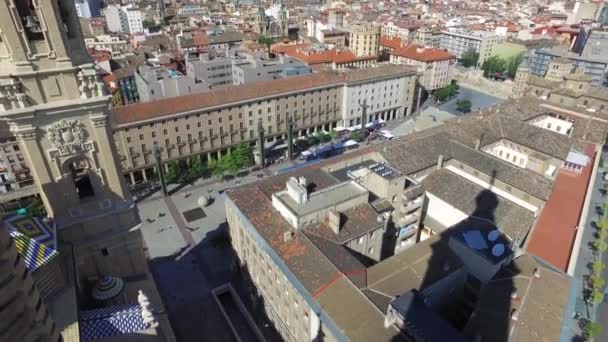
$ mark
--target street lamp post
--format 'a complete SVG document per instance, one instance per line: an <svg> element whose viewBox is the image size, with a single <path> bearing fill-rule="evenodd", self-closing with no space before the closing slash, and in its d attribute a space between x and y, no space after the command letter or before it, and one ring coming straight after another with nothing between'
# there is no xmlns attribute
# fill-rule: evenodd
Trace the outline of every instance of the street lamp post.
<svg viewBox="0 0 608 342"><path fill-rule="evenodd" d="M293 121L291 116L288 116L287 120L288 130L287 134L288 142L288 155L289 161L293 161L293 149L294 151L293 144L293 130L294 126Z"/></svg>
<svg viewBox="0 0 608 342"><path fill-rule="evenodd" d="M162 167L161 158L161 152L157 142L154 142L153 149L153 154L158 172L162 190L164 198L168 196L167 188L166 187L164 175L164 171Z"/></svg>

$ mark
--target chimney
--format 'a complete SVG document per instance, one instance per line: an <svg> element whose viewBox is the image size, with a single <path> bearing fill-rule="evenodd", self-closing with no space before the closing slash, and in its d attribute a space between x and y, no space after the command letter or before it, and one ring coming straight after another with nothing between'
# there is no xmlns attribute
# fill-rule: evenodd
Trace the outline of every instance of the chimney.
<svg viewBox="0 0 608 342"><path fill-rule="evenodd" d="M513 321L517 321L518 319L518 311L517 309L513 309L511 312L511 320Z"/></svg>
<svg viewBox="0 0 608 342"><path fill-rule="evenodd" d="M443 155L439 155L437 163L437 170L440 170L441 169L443 165L444 157Z"/></svg>
<svg viewBox="0 0 608 342"><path fill-rule="evenodd" d="M476 139L475 142L475 150L479 150L480 149L481 141L480 139Z"/></svg>
<svg viewBox="0 0 608 342"><path fill-rule="evenodd" d="M341 216L339 212L338 212L334 209L329 209L328 214L328 224L335 234L338 234L340 230Z"/></svg>
<svg viewBox="0 0 608 342"><path fill-rule="evenodd" d="M535 278L539 279L541 277L541 273L539 268L535 268L534 270L534 274L533 272Z"/></svg>
<svg viewBox="0 0 608 342"><path fill-rule="evenodd" d="M308 201L308 192L305 186L302 185L299 180L294 177L290 177L286 184L287 194L298 204L302 204Z"/></svg>
<svg viewBox="0 0 608 342"><path fill-rule="evenodd" d="M288 242L291 241L294 235L294 232L290 230L288 230L283 234L283 238L284 242Z"/></svg>

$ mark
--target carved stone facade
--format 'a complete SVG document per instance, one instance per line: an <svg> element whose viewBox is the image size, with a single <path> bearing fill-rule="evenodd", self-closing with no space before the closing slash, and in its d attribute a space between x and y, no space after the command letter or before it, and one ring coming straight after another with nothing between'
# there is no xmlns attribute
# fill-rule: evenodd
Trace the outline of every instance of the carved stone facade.
<svg viewBox="0 0 608 342"><path fill-rule="evenodd" d="M17 138L26 161L31 167L34 179L48 214L57 225L60 239L73 244L79 281L106 275L125 277L147 274L147 265L139 229L140 220L121 173L109 127L108 112L109 96L105 96L103 87L85 48L73 1L59 0L0 0L0 45L0 119L5 120Z"/></svg>

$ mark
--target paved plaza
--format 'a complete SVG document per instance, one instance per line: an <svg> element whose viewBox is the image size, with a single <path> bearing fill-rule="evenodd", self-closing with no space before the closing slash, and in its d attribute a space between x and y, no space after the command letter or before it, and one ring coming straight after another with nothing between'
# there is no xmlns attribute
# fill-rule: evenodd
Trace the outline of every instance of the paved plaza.
<svg viewBox="0 0 608 342"><path fill-rule="evenodd" d="M151 268L167 309L178 340L183 341L236 341L211 294L211 289L232 280L232 258L225 232L227 228L223 192L227 188L258 180L257 173L226 182L206 179L185 187L165 199L159 191L139 201L138 206L143 224L142 231L149 256ZM196 208L202 209L205 215L188 222L183 213ZM197 202L202 195L210 198L209 205L201 208ZM261 173L265 174L273 170L269 169Z"/></svg>

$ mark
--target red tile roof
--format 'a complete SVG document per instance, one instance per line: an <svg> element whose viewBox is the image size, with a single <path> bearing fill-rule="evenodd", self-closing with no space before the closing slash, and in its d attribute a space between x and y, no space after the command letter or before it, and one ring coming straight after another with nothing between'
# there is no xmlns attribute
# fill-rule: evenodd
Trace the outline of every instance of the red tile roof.
<svg viewBox="0 0 608 342"><path fill-rule="evenodd" d="M554 188L542 212L538 222L532 234L527 250L531 253L537 255L546 260L563 271L567 271L579 221L583 206L594 163L593 153L588 146L585 153L592 158L580 174L561 168L555 181Z"/></svg>
<svg viewBox="0 0 608 342"><path fill-rule="evenodd" d="M402 47L403 43L401 39L397 37L393 37L381 36L380 39L380 45L383 46L387 47L391 49L398 49Z"/></svg>
<svg viewBox="0 0 608 342"><path fill-rule="evenodd" d="M262 81L244 85L232 86L201 93L162 99L156 101L137 103L114 109L112 115L114 125L122 125L161 117L167 115L237 102L298 90L341 83L344 79L343 75L332 72L325 72L310 75L293 77L267 81Z"/></svg>
<svg viewBox="0 0 608 342"><path fill-rule="evenodd" d="M427 62L440 61L453 59L456 57L443 50L435 48L429 48L414 44L410 44L410 45L402 47L398 49L392 51L391 54L419 61Z"/></svg>
<svg viewBox="0 0 608 342"><path fill-rule="evenodd" d="M309 44L278 44L271 47L271 50L275 53L280 54L284 54L291 57L296 58L310 65L335 63L340 64L369 59L374 59L377 57L373 56L357 57L351 50L327 50L317 51L312 49Z"/></svg>

